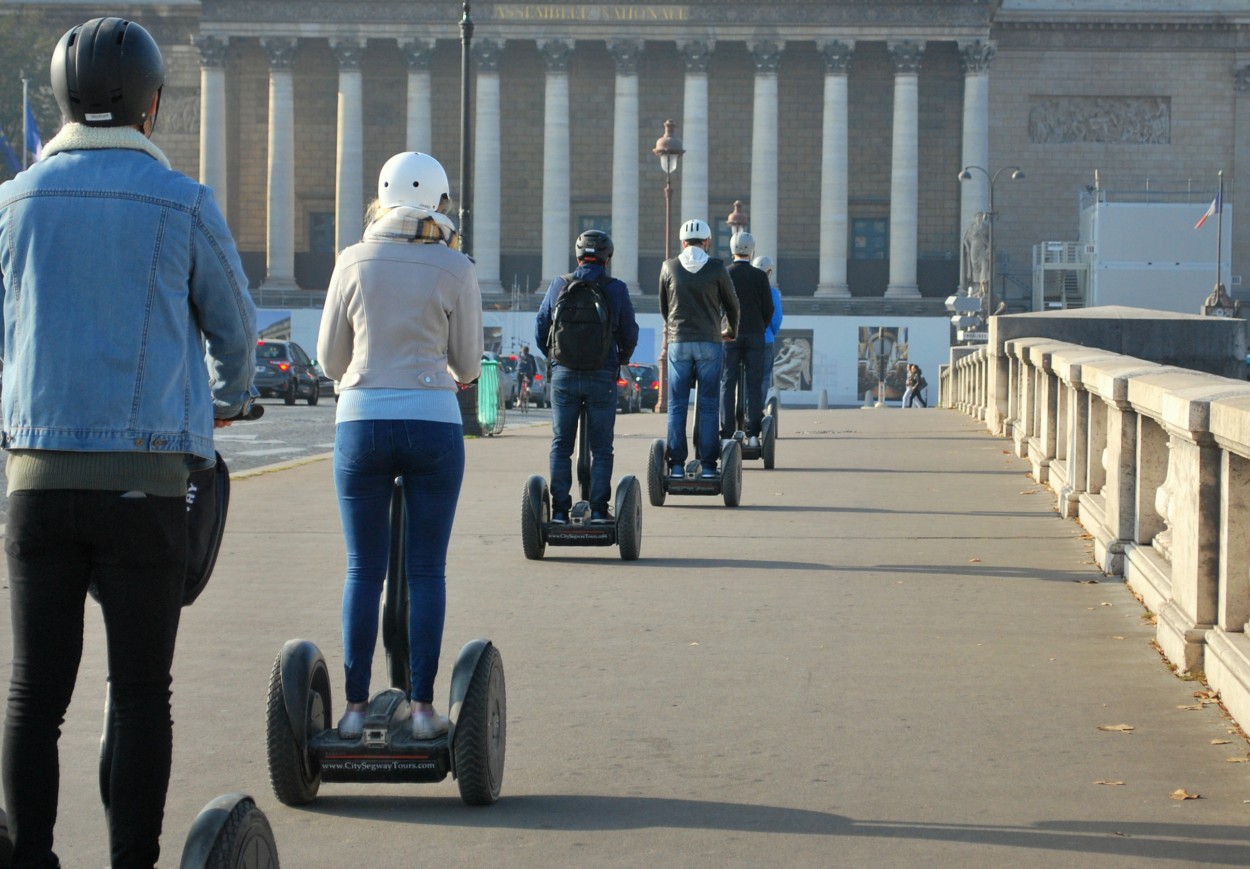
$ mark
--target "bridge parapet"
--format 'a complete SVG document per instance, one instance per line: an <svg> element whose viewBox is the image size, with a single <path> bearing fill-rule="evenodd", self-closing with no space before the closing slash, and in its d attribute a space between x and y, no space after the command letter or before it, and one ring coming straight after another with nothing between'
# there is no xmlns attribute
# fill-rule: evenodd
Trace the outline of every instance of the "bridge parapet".
<svg viewBox="0 0 1250 869"><path fill-rule="evenodd" d="M1107 327L1114 313L1095 322L1063 324L1033 316L1040 335L1019 335L1019 323L1008 323L996 342L993 322L988 346L958 349L940 373L942 404L983 420L990 431L1010 440L1015 454L1029 462L1033 476L1054 491L1059 514L1080 521L1093 538L1095 559L1105 573L1122 577L1157 617L1156 638L1165 655L1182 672L1202 671L1241 725L1250 726L1250 385L1245 379L1245 322L1138 311L1127 328Z"/></svg>

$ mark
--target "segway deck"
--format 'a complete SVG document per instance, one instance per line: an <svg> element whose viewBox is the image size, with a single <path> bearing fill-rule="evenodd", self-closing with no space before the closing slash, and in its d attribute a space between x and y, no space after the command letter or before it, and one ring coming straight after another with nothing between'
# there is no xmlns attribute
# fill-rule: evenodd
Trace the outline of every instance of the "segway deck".
<svg viewBox="0 0 1250 869"><path fill-rule="evenodd" d="M569 514L569 520L566 524L549 522L544 525L544 534L548 545L557 546L611 546L617 543L616 521L595 523L591 522L591 511L589 503L582 501L574 505Z"/></svg>

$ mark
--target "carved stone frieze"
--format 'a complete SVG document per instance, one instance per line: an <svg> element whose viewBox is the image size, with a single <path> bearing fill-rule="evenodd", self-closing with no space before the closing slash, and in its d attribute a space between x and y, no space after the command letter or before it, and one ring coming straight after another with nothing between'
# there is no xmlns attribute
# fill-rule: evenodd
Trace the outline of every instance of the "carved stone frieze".
<svg viewBox="0 0 1250 869"><path fill-rule="evenodd" d="M607 44L608 51L613 55L616 62L616 71L619 76L636 76L638 72L638 63L645 43L640 39L608 39Z"/></svg>
<svg viewBox="0 0 1250 869"><path fill-rule="evenodd" d="M229 50L229 43L227 38L208 35L196 35L191 38L192 44L200 51L201 66L208 68L224 68Z"/></svg>
<svg viewBox="0 0 1250 869"><path fill-rule="evenodd" d="M336 38L330 40L330 46L334 53L338 62L340 71L360 71L365 49L365 40L355 38Z"/></svg>
<svg viewBox="0 0 1250 869"><path fill-rule="evenodd" d="M491 38L473 40L471 51L479 73L498 73L505 46L505 40Z"/></svg>
<svg viewBox="0 0 1250 869"><path fill-rule="evenodd" d="M408 39L399 41L398 46L404 54L410 72L429 72L435 42L431 39Z"/></svg>
<svg viewBox="0 0 1250 869"><path fill-rule="evenodd" d="M920 73L925 45L924 41L910 40L903 40L895 42L888 42L887 46L895 75L914 75Z"/></svg>
<svg viewBox="0 0 1250 869"><path fill-rule="evenodd" d="M1170 144L1170 97L1127 97L1041 96L1033 97L1029 115L1029 139L1035 144L1097 143L1159 145Z"/></svg>
<svg viewBox="0 0 1250 869"><path fill-rule="evenodd" d="M546 70L549 74L562 73L567 73L569 63L575 44L572 39L547 39L538 41L538 48L544 62Z"/></svg>
<svg viewBox="0 0 1250 869"><path fill-rule="evenodd" d="M965 75L974 75L987 72L996 53L996 49L993 43L976 40L969 43L959 43L961 69Z"/></svg>
<svg viewBox="0 0 1250 869"><path fill-rule="evenodd" d="M683 60L686 72L690 74L706 74L714 45L711 40L701 39L677 41L677 48Z"/></svg>
<svg viewBox="0 0 1250 869"><path fill-rule="evenodd" d="M831 40L818 43L818 48L823 58L826 74L844 75L848 74L854 45L854 41L844 40Z"/></svg>
<svg viewBox="0 0 1250 869"><path fill-rule="evenodd" d="M755 41L747 44L752 57L757 74L774 74L778 72L784 47L784 43L767 40Z"/></svg>
<svg viewBox="0 0 1250 869"><path fill-rule="evenodd" d="M273 37L261 39L261 44L267 55L271 71L290 71L294 61L298 40L292 38Z"/></svg>

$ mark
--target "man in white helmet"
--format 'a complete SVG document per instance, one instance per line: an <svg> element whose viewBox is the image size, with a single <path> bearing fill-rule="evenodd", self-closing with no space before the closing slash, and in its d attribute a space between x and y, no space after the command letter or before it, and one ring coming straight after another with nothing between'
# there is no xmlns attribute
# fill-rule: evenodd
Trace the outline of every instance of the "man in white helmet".
<svg viewBox="0 0 1250 869"><path fill-rule="evenodd" d="M680 478L687 458L686 423L690 391L697 384L698 441L695 455L702 464L704 478L715 479L719 455L718 422L719 390L724 350L721 342L734 338L738 329L739 305L730 276L722 261L706 255L711 233L705 221L691 218L680 228L681 254L663 263L659 280L660 312L665 321L668 368L668 425L667 448L671 475Z"/></svg>
<svg viewBox="0 0 1250 869"><path fill-rule="evenodd" d="M735 233L730 244L734 259L728 270L740 305L739 329L736 337L725 344L725 362L721 380L720 433L723 438L733 437L736 426L736 396L741 368L746 367L742 389L744 394L745 432L749 447L758 448L764 401L764 350L766 329L773 316L773 302L767 274L750 264L756 242L748 231Z"/></svg>

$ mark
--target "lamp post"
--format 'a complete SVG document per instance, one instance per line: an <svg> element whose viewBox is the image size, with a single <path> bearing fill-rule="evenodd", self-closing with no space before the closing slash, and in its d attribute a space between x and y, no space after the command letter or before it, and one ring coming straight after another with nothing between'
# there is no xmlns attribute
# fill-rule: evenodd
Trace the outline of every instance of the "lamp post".
<svg viewBox="0 0 1250 869"><path fill-rule="evenodd" d="M995 221L994 198L994 187L1000 175L1005 171L1010 171L1010 180L1024 179L1025 175L1022 169L1016 165L1001 167L992 174L982 166L970 165L964 167L958 176L961 183L972 179L971 169L983 173L989 181L988 220L988 239L989 277L986 290L986 327L988 331L988 319L995 313L994 299L995 263L994 228Z"/></svg>
<svg viewBox="0 0 1250 869"><path fill-rule="evenodd" d="M742 202L736 199L733 204L733 211L727 216L726 221L730 231L732 245L732 237L740 232L745 231L749 224L748 218L746 214L742 209Z"/></svg>
<svg viewBox="0 0 1250 869"><path fill-rule="evenodd" d="M464 0L460 22L462 51L461 66L461 132L459 224L460 250L466 255L471 255L471 204L472 183L470 157L470 115L471 111L470 88L470 68L471 54L470 47L474 27L470 17L470 2Z"/></svg>
<svg viewBox="0 0 1250 869"><path fill-rule="evenodd" d="M672 190L671 179L679 164L680 158L685 152L680 138L675 135L675 122L671 119L664 121L664 133L657 141L653 151L660 159L661 168L665 175L665 226L664 256L667 261L671 256L671 212ZM658 362L660 371L660 395L659 412L667 412L667 329L665 325L664 336Z"/></svg>

